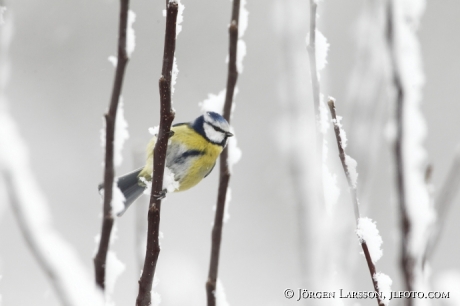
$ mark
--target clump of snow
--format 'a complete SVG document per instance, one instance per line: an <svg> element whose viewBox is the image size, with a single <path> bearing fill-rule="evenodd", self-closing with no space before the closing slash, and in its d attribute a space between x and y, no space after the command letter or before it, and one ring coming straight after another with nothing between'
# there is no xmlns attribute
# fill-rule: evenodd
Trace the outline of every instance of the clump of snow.
<svg viewBox="0 0 460 306"><path fill-rule="evenodd" d="M181 2L181 0L173 0L178 3L178 11L176 27L176 38L182 30L183 14L185 7Z"/></svg>
<svg viewBox="0 0 460 306"><path fill-rule="evenodd" d="M160 294L154 291L154 288L157 287L157 286L159 282L159 278L156 276L154 276L152 288L151 293L151 300L152 306L159 306L161 302L161 298Z"/></svg>
<svg viewBox="0 0 460 306"><path fill-rule="evenodd" d="M315 48L316 57L316 61L317 71L319 72L324 69L327 63L327 55L329 50L329 46L330 46L325 36L317 29L316 28L315 35L315 42L316 50ZM310 35L310 33L308 33L306 38L306 42L307 46L309 45Z"/></svg>
<svg viewBox="0 0 460 306"><path fill-rule="evenodd" d="M371 219L367 217L362 217L358 219L358 223L356 233L361 243L366 243L373 263L375 264L382 256L383 252L381 248L383 241L376 226L376 223Z"/></svg>
<svg viewBox="0 0 460 306"><path fill-rule="evenodd" d="M176 81L177 81L177 78L179 71L177 64L176 56L175 58L174 56L172 72L171 85L171 93L174 94Z"/></svg>
<svg viewBox="0 0 460 306"><path fill-rule="evenodd" d="M159 293L154 291L153 290L152 288L151 295L151 300L152 306L156 306L160 305L161 301L161 297Z"/></svg>
<svg viewBox="0 0 460 306"><path fill-rule="evenodd" d="M391 288L392 282L391 278L387 275L383 273L379 272L378 272L372 276L377 283L377 287L382 294L383 295L383 299L382 301L386 306L389 305L390 301L391 293Z"/></svg>
<svg viewBox="0 0 460 306"><path fill-rule="evenodd" d="M234 136L230 137L228 143L228 165L230 173L231 173L234 165L240 160L242 156L242 152L240 148L237 145L237 138L234 130L233 127L230 127L230 131Z"/></svg>
<svg viewBox="0 0 460 306"><path fill-rule="evenodd" d="M118 61L117 57L116 57L112 55L113 56L109 56L108 59L109 62L113 64L112 65L116 68L117 67L117 63Z"/></svg>
<svg viewBox="0 0 460 306"><path fill-rule="evenodd" d="M112 200L111 204L112 212L115 216L116 215L124 210L125 208L124 202L126 200L123 194L119 188L117 183L117 179L114 179L113 188Z"/></svg>
<svg viewBox="0 0 460 306"><path fill-rule="evenodd" d="M237 44L237 57L236 64L238 73L242 73L243 71L243 60L246 55L247 51L246 44L242 39L244 35L248 25L248 17L249 13L245 7L246 5L246 0L241 0L240 5L239 17L238 26L238 39L239 37Z"/></svg>
<svg viewBox="0 0 460 306"><path fill-rule="evenodd" d="M114 146L114 166L120 166L122 162L123 158L121 153L124 143L129 137L129 133L127 128L128 124L124 117L124 108L123 101L122 97L119 97L119 100L115 125ZM106 122L107 121L103 120L103 127L100 132L101 147L105 148L106 142Z"/></svg>
<svg viewBox="0 0 460 306"><path fill-rule="evenodd" d="M176 190L178 190L180 185L178 181L175 180L175 175L172 171L172 170L167 167L166 166L164 170L163 185L163 189L165 189L169 192L171 193L175 191Z"/></svg>
<svg viewBox="0 0 460 306"><path fill-rule="evenodd" d="M124 106L122 97L120 97L117 112L115 128L114 149L114 166L120 166L123 160L121 152L125 141L129 138L128 125L127 121L125 120L124 113Z"/></svg>
<svg viewBox="0 0 460 306"><path fill-rule="evenodd" d="M129 10L128 13L127 31L126 44L126 50L128 57L131 57L131 55L135 48L135 32L133 28L133 23L135 22L136 18L136 14L131 10Z"/></svg>
<svg viewBox="0 0 460 306"><path fill-rule="evenodd" d="M237 59L236 63L237 67L237 71L241 74L243 71L244 66L243 65L243 60L246 55L246 43L241 39L239 39L237 45Z"/></svg>
<svg viewBox="0 0 460 306"><path fill-rule="evenodd" d="M231 201L232 196L231 189L229 186L227 189L226 195L225 208L223 222L226 223L230 218L229 210L229 206Z"/></svg>
<svg viewBox="0 0 460 306"><path fill-rule="evenodd" d="M227 300L226 294L222 283L219 278L218 280L217 278L216 286L216 290L214 293L216 300L216 306L230 306L229 302Z"/></svg>
<svg viewBox="0 0 460 306"><path fill-rule="evenodd" d="M150 127L148 130L150 134L154 136L158 136L159 128L159 126L154 126L156 127Z"/></svg>
<svg viewBox="0 0 460 306"><path fill-rule="evenodd" d="M239 19L238 32L239 30L238 34L240 39L243 37L248 26L248 17L249 13L245 6L246 6L247 2L246 0L241 0L240 3Z"/></svg>
<svg viewBox="0 0 460 306"><path fill-rule="evenodd" d="M111 305L115 305L111 298L113 294L117 278L123 273L126 267L117 257L113 251L109 250L107 254L106 269L106 281L105 279L106 289L105 293L106 299L106 306Z"/></svg>
<svg viewBox="0 0 460 306"><path fill-rule="evenodd" d="M355 188L357 187L357 183L358 175L356 168L357 168L357 162L353 158L348 155L345 155L345 162L347 166L351 181L353 188Z"/></svg>
<svg viewBox="0 0 460 306"><path fill-rule="evenodd" d="M208 98L198 104L200 108L203 113L209 111L215 112L221 114L223 113L224 103L225 103L226 89L222 89L217 95L213 94L212 93L208 94Z"/></svg>

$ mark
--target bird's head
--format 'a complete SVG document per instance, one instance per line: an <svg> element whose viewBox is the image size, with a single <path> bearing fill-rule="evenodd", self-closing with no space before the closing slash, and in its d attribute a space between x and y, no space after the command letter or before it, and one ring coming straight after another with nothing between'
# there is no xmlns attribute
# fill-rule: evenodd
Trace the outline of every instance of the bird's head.
<svg viewBox="0 0 460 306"><path fill-rule="evenodd" d="M230 126L226 119L219 114L214 112L210 112L210 111L199 117L192 123L192 127L200 134L208 140L213 143L218 145L225 146L227 142L227 138L234 135L230 132Z"/></svg>

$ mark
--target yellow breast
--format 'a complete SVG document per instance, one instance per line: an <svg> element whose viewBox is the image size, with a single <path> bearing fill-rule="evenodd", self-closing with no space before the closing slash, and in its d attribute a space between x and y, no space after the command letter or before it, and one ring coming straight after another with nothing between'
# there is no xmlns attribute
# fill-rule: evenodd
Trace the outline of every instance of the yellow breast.
<svg viewBox="0 0 460 306"><path fill-rule="evenodd" d="M178 191L184 191L196 185L207 175L208 175L214 166L217 159L223 149L221 146L213 144L208 141L194 130L187 124L182 124L170 128L175 134L169 139L166 160L166 165L175 175L175 179L180 185ZM153 137L147 147L147 158L145 166L138 177L144 177L147 181L151 181L151 177L153 170L153 151L156 141L156 137Z"/></svg>

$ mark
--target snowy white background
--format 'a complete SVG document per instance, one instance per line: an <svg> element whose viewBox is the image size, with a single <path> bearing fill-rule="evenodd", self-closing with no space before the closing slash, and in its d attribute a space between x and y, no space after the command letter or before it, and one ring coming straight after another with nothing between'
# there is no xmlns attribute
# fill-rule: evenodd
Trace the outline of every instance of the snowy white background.
<svg viewBox="0 0 460 306"><path fill-rule="evenodd" d="M99 144L99 132L108 103L115 70L106 58L116 53L119 1L107 0L69 2L45 0L7 2L14 14L15 32L10 51L12 74L6 93L10 101L10 108L30 149L33 170L50 203L55 226L75 248L91 273L95 236L100 230L101 209L97 186L102 179L102 150ZM243 158L233 169L230 220L225 224L219 277L224 284L230 305L288 305L296 302L284 299L283 289L302 287L297 254L296 212L286 162L278 147L280 104L277 100L277 85L283 48L274 28L274 0L248 0L249 26L244 38L248 49L243 72L238 81L237 104L232 122L238 134L238 143L243 151ZM460 110L458 103L460 72L460 39L458 35L460 2L453 0L429 1L419 32L427 83L424 88L423 109L428 124L427 151L434 166L433 183L439 187L448 171L455 147L460 141ZM206 180L189 192L170 195L163 206L161 230L164 234L158 266L159 283L155 290L162 295L162 305L204 305L206 280L209 260L211 227L217 191L218 171L214 171ZM175 48L180 72L174 93L175 122L189 121L199 115L198 103L226 85L227 26L230 19L230 1L183 1L185 7L183 27ZM164 32L163 1L133 1L130 8L136 13L136 48L127 67L123 92L125 114L131 136L124 146L124 161L117 173L122 174L140 165L134 163L134 152L142 150L150 137L147 128L158 124L159 112L158 78L160 74ZM27 249L11 210L0 204L0 291L4 305L58 305L53 289ZM355 23L364 1L327 0L320 3L320 29L330 42L329 63L322 75L323 93L336 97L344 128L351 126L344 103L356 52ZM399 272L396 207L393 181L391 151L384 139L378 143L381 161L372 171L374 178L370 186L373 202L363 210L376 222L383 239L384 255L378 263L379 270L391 276L394 291L402 288ZM132 305L135 299L139 274L135 254L135 209L130 209L118 222L118 240L113 245L118 257L127 267L115 286L114 301L119 305ZM458 234L460 230L460 199L456 199L448 217L444 233L432 263L433 276L453 268L460 272ZM357 241L353 290L370 290L372 285ZM308 20L308 6L305 0L298 10ZM298 38L301 47L309 30L305 30ZM344 174L337 170L338 180L343 187ZM347 218L354 222L351 204ZM332 142L330 159L334 159L335 146ZM356 242L355 234L350 230L350 240ZM352 134L348 133L349 146L353 144ZM376 302L367 300L361 305L372 305ZM346 190L342 188L341 197L348 197ZM350 288L350 283L337 286ZM309 95L304 103L312 103Z"/></svg>

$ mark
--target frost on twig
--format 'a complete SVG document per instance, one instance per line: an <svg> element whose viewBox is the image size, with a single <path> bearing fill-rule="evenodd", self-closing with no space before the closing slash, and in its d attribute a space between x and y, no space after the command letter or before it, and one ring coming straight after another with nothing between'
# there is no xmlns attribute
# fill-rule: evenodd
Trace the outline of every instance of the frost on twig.
<svg viewBox="0 0 460 306"><path fill-rule="evenodd" d="M68 306L103 305L103 297L96 289L90 275L78 257L76 252L68 242L63 239L53 226L47 202L39 188L30 169L28 150L20 135L17 127L13 119L8 112L6 98L1 90L0 95L0 174L2 178L0 182L4 182L14 212L20 228L31 252L52 283L62 305Z"/></svg>
<svg viewBox="0 0 460 306"><path fill-rule="evenodd" d="M416 32L425 6L425 0L414 1L410 0L398 1L388 1L386 35L392 68L392 78L394 90L396 134L394 141L394 155L396 167L396 177L398 198L401 220L401 267L403 271L405 291L423 290L426 286L423 271L423 260L430 231L435 218L435 214L425 181L426 153L423 144L426 134L426 125L420 108L424 78L419 43L416 36ZM414 301L409 300L409 306Z"/></svg>
<svg viewBox="0 0 460 306"><path fill-rule="evenodd" d="M0 191L6 190L7 202L11 203L14 214L28 247L54 288L61 305L68 306L82 306L89 305L102 306L104 302L103 297L96 289L89 273L78 257L77 253L69 243L63 239L52 223L52 219L47 201L34 178L30 164L30 159L27 146L20 135L19 129L9 112L7 99L5 91L9 77L9 66L8 51L13 35L12 11L5 12L5 7L0 7Z"/></svg>
<svg viewBox="0 0 460 306"><path fill-rule="evenodd" d="M357 173L356 168L357 164L355 160L348 156L345 151L345 145L347 143L342 140L346 139L346 134L340 123L336 114L335 101L331 96L328 103L331 115L339 153L339 157L346 177L352 198L357 226L356 232L358 236L368 267L375 291L379 293L381 288L386 288L383 290L388 290L391 280L388 276L383 277L376 272L375 263L381 258L382 254L381 246L382 240L374 222L370 219L361 217L359 206L359 201L357 193ZM383 299L378 294L377 301L379 305L387 305L388 301Z"/></svg>
<svg viewBox="0 0 460 306"><path fill-rule="evenodd" d="M129 11L129 0L120 0L120 15L118 37L118 51L117 60L108 58L116 67L115 77L108 111L105 115L105 136L102 137L103 142L105 141L104 173L103 219L99 245L98 250L93 260L94 264L96 282L100 288L104 289L106 280L107 257L112 229L114 222L114 206L116 210L120 209L123 200L114 179L115 175L115 171L114 167L120 164L122 160L121 155L121 150L124 142L129 136L127 129L127 125L123 115L123 105L121 101L121 95L125 69L131 53L134 49L134 32L131 28L135 18L135 14Z"/></svg>

